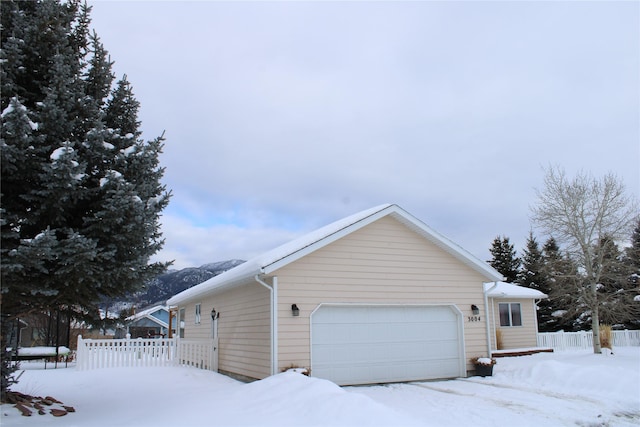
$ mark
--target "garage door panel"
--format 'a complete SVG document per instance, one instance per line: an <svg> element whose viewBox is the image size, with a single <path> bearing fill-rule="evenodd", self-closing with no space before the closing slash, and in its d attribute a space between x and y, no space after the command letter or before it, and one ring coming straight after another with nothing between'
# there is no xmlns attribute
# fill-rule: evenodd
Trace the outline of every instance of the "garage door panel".
<svg viewBox="0 0 640 427"><path fill-rule="evenodd" d="M462 375L463 358L461 314L450 306L329 306L321 306L312 316L312 374L344 385L454 377Z"/></svg>

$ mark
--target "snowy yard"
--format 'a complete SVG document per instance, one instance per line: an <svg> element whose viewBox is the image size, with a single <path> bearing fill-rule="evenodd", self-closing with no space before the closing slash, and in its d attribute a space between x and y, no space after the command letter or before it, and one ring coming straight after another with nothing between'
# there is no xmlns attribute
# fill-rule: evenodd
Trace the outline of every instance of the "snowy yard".
<svg viewBox="0 0 640 427"><path fill-rule="evenodd" d="M23 416L11 405L2 405L2 427L21 426L101 427L106 426L308 426L453 426L472 425L477 427L502 425L523 426L636 426L640 424L640 347L622 347L615 349L615 355L594 355L587 351L539 354L531 356L499 359L492 377L476 377L447 381L340 388L329 382L293 373L280 374L248 385L218 374L193 368L118 368L77 372L73 367L43 370L38 363L23 363L24 373L14 390L37 396L52 396L77 410L59 418L48 415Z"/></svg>

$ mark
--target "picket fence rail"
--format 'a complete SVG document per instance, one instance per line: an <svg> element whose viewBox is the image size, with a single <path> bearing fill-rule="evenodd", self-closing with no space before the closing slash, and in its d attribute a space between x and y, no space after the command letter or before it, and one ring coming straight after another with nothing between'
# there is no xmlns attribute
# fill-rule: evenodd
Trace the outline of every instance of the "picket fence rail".
<svg viewBox="0 0 640 427"><path fill-rule="evenodd" d="M76 369L81 370L120 367L157 367L186 365L211 370L216 370L215 362L213 340L199 341L191 341L175 338L156 338L148 339L138 338L132 339L128 337L123 339L84 339L79 335L76 356Z"/></svg>
<svg viewBox="0 0 640 427"><path fill-rule="evenodd" d="M549 347L558 351L584 349L591 349L593 346L593 335L592 331L585 331L571 332L557 331L559 332L537 333L537 345L540 347ZM640 330L617 330L612 332L613 346L640 346Z"/></svg>

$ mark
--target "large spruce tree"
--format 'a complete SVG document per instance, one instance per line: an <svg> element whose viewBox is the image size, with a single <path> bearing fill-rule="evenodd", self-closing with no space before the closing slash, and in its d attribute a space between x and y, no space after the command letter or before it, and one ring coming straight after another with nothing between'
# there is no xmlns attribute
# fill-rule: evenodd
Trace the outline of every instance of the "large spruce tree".
<svg viewBox="0 0 640 427"><path fill-rule="evenodd" d="M148 141L142 140L138 118L139 105L125 76L113 87L112 64L97 35L89 33L89 7L77 1L43 0L30 2L1 1L2 42L1 97L2 122L1 143L1 223L3 351L11 319L29 313L53 310L81 318L95 312L101 298L126 295L168 267L165 263L153 263L149 260L163 245L158 216L168 203L170 194L160 181L164 172L158 161L164 137ZM2 393L6 392L7 370L3 369Z"/></svg>

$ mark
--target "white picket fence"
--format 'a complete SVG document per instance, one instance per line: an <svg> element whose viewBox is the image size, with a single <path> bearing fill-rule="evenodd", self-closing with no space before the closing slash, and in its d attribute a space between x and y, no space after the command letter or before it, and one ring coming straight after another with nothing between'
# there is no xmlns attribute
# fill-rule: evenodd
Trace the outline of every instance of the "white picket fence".
<svg viewBox="0 0 640 427"><path fill-rule="evenodd" d="M76 356L76 370L86 370L102 368L125 367L155 367L185 365L198 367L203 369L216 370L217 361L214 356L213 345L213 340L203 341L188 341L175 338L133 339L128 338L122 339L84 339L79 335Z"/></svg>
<svg viewBox="0 0 640 427"><path fill-rule="evenodd" d="M214 344L213 340L201 341L190 341L182 339L178 341L178 351L176 357L176 364L179 365L194 366L198 368L209 370L217 370L217 360L215 360L214 349Z"/></svg>
<svg viewBox="0 0 640 427"><path fill-rule="evenodd" d="M560 332L540 333L537 334L537 345L540 347L549 347L558 351L582 349L591 349L593 346L593 335L592 331L586 331L570 332L558 331ZM613 346L640 346L640 330L623 330L619 331L612 331L613 342Z"/></svg>

